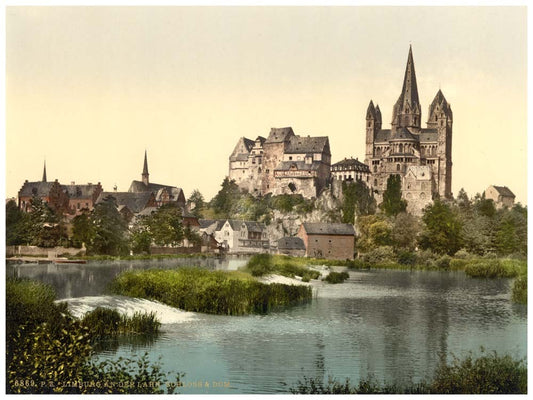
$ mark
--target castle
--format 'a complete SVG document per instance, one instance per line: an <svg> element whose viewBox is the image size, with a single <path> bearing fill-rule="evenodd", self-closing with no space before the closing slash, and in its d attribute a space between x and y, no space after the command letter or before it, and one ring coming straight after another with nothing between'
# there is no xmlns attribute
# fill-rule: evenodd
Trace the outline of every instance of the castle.
<svg viewBox="0 0 533 400"><path fill-rule="evenodd" d="M300 194L307 198L316 197L327 186L330 175L331 157L328 137L305 137L296 135L291 127L284 128L272 128L267 139L261 136L257 137L255 141L242 137L238 142L229 158L229 179L235 181L239 187L255 195L265 195L269 193L274 195L289 194Z"/></svg>
<svg viewBox="0 0 533 400"><path fill-rule="evenodd" d="M365 162L371 169L371 185L379 203L386 188L388 176L399 174L402 178L402 193L408 204L408 211L417 213L436 196L451 198L452 162L452 132L453 116L451 108L440 89L429 107L427 128L421 128L422 113L419 99L412 50L410 46L401 95L393 108L391 129L382 129L382 118L379 106L370 101L366 115L366 147Z"/></svg>

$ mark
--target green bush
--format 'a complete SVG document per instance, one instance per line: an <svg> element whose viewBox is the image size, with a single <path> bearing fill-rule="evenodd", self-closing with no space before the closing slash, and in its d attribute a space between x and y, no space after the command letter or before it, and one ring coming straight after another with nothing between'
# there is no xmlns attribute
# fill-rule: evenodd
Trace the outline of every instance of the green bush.
<svg viewBox="0 0 533 400"><path fill-rule="evenodd" d="M402 251L398 253L397 258L399 264L413 266L416 264L417 258L416 254L412 252L408 251Z"/></svg>
<svg viewBox="0 0 533 400"><path fill-rule="evenodd" d="M349 278L349 274L347 272L343 271L344 272L330 272L323 280L331 284L343 283L345 280Z"/></svg>
<svg viewBox="0 0 533 400"><path fill-rule="evenodd" d="M126 271L118 275L110 285L110 291L117 294L154 300L188 311L230 315L239 315L251 313L264 313L276 308L310 300L312 292L310 287L296 285L272 284L268 285L259 282L246 273L235 271L211 271L194 268L181 268L172 270L165 270L157 269L138 271Z"/></svg>
<svg viewBox="0 0 533 400"><path fill-rule="evenodd" d="M393 248L390 246L381 246L374 249L363 255L363 260L367 263L372 264L376 264L386 262L395 262L396 258Z"/></svg>
<svg viewBox="0 0 533 400"><path fill-rule="evenodd" d="M274 268L272 261L272 256L268 254L256 254L251 257L246 266L246 269L254 276L262 276L273 272Z"/></svg>
<svg viewBox="0 0 533 400"><path fill-rule="evenodd" d="M93 337L98 338L109 336L114 336L122 334L158 334L161 323L157 319L155 313L147 313L135 312L133 316L129 317L121 314L117 311L113 309L102 307L98 307L92 311L86 313L82 319L82 325L87 327Z"/></svg>
<svg viewBox="0 0 533 400"><path fill-rule="evenodd" d="M466 274L472 277L497 278L510 278L518 276L525 263L518 260L483 259L476 259L478 260L473 260L466 264L465 269Z"/></svg>
<svg viewBox="0 0 533 400"><path fill-rule="evenodd" d="M252 276L262 276L268 274L277 274L292 278L298 276L302 277L302 280L307 282L313 279L317 279L321 276L318 271L310 269L306 266L310 263L306 259L298 258L293 258L285 256L274 256L267 254L258 254L251 257L244 270L251 273ZM302 263L303 259L306 264Z"/></svg>
<svg viewBox="0 0 533 400"><path fill-rule="evenodd" d="M294 394L527 394L527 368L523 360L516 360L509 356L499 356L494 353L490 355L484 355L474 360L471 354L462 360L455 358L451 365L442 364L437 368L432 382L411 383L402 385L388 384L381 385L370 378L362 380L355 386L347 379L343 382L330 377L325 384L322 379L314 378L305 378L289 391Z"/></svg>
<svg viewBox="0 0 533 400"><path fill-rule="evenodd" d="M150 365L146 357L119 360L118 362L110 361L95 364L91 359L94 353L91 343L92 336L90 330L68 314L65 303L55 304L55 292L48 286L41 283L25 280L11 280L6 281L6 321L8 329L6 352L6 393L70 393L74 394L95 393L163 393L162 388L152 386L150 382L162 382L166 376L162 373L159 365ZM79 382L93 383L79 386ZM105 386L106 381L112 385Z"/></svg>
<svg viewBox="0 0 533 400"><path fill-rule="evenodd" d="M527 273L522 275L518 276L515 280L513 284L512 291L512 300L517 303L523 304L527 304Z"/></svg>
<svg viewBox="0 0 533 400"><path fill-rule="evenodd" d="M452 259L449 255L445 254L437 259L436 264L437 268L441 270L449 270L450 268L450 263Z"/></svg>

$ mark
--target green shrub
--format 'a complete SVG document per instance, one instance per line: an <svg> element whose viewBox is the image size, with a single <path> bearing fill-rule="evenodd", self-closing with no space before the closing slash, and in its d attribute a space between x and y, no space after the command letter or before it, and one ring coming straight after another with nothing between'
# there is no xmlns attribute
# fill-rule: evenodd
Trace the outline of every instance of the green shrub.
<svg viewBox="0 0 533 400"><path fill-rule="evenodd" d="M461 249L454 254L454 258L459 259L469 259L475 257L465 249Z"/></svg>
<svg viewBox="0 0 533 400"><path fill-rule="evenodd" d="M254 276L261 276L272 273L274 268L272 262L272 256L268 254L256 254L251 257L246 266L246 269Z"/></svg>
<svg viewBox="0 0 533 400"><path fill-rule="evenodd" d="M436 268L436 263L439 256L434 253L430 250L429 249L425 249L418 252L417 253L417 264L422 267L426 269L431 269Z"/></svg>
<svg viewBox="0 0 533 400"><path fill-rule="evenodd" d="M455 357L451 365L441 365L436 371L434 380L432 384L432 389L434 393L448 394L514 394L527 393L527 368L523 360L516 360L509 356L498 356L495 351L493 354L487 355L474 359L471 354L462 360Z"/></svg>
<svg viewBox="0 0 533 400"><path fill-rule="evenodd" d="M450 268L450 263L452 259L449 255L446 254L437 259L436 264L437 268L441 270L449 270Z"/></svg>
<svg viewBox="0 0 533 400"><path fill-rule="evenodd" d="M518 276L515 280L513 284L512 291L512 300L517 303L523 304L527 304L527 273L522 275Z"/></svg>
<svg viewBox="0 0 533 400"><path fill-rule="evenodd" d="M416 264L417 258L416 254L412 252L408 251L402 251L398 253L397 258L399 264L413 266Z"/></svg>
<svg viewBox="0 0 533 400"><path fill-rule="evenodd" d="M363 259L366 263L373 264L381 263L386 262L393 262L397 259L391 246L381 246L374 249L363 255Z"/></svg>
<svg viewBox="0 0 533 400"><path fill-rule="evenodd" d="M122 295L156 300L175 307L188 311L230 315L239 315L251 313L264 313L276 308L310 300L312 293L311 287L296 285L272 284L268 285L259 282L246 273L235 271L211 271L194 268L181 268L172 270L157 269L138 271L126 271L116 276L109 288L111 292Z"/></svg>
<svg viewBox="0 0 533 400"><path fill-rule="evenodd" d="M473 260L466 264L465 269L466 274L472 277L497 278L510 278L518 276L522 267L523 262L516 260L481 259Z"/></svg>
<svg viewBox="0 0 533 400"><path fill-rule="evenodd" d="M147 313L135 312L133 316L129 317L121 314L117 311L113 309L102 307L98 307L92 311L86 313L82 319L82 325L87 327L94 338L99 338L109 336L115 336L121 334L158 334L161 323L157 320L155 313Z"/></svg>
<svg viewBox="0 0 533 400"><path fill-rule="evenodd" d="M330 272L323 280L331 284L343 283L345 280L349 278L349 274L347 272L343 271L344 272Z"/></svg>

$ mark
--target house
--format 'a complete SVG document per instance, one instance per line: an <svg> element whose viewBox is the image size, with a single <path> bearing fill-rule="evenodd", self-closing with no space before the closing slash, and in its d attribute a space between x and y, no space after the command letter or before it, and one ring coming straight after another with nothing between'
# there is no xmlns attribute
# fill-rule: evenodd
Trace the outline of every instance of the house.
<svg viewBox="0 0 533 400"><path fill-rule="evenodd" d="M72 215L79 215L83 209L91 211L94 207L95 203L103 189L99 181L95 186L91 183L79 185L72 181L70 185L61 185L62 189L69 195L69 213Z"/></svg>
<svg viewBox="0 0 533 400"><path fill-rule="evenodd" d="M353 225L341 223L303 223L300 227L297 236L303 240L306 250L305 255L309 257L341 260L354 258L354 251L355 231Z"/></svg>
<svg viewBox="0 0 533 400"><path fill-rule="evenodd" d="M38 181L30 182L26 180L23 185L18 194L18 206L22 211L29 212L31 209L31 200L34 198L39 198L52 209L60 214L64 214L68 212L69 208L69 198L68 194L59 183L57 179L53 182L48 182L46 172L46 163L44 166L42 180Z"/></svg>
<svg viewBox="0 0 533 400"><path fill-rule="evenodd" d="M133 180L127 192L136 193L153 192L157 207L170 203L174 203L180 207L185 207L186 200L182 189L177 187L149 182L149 175L147 161L147 154L145 150L144 164L141 181Z"/></svg>
<svg viewBox="0 0 533 400"><path fill-rule="evenodd" d="M299 237L284 237L279 239L277 243L277 253L279 254L298 257L304 257L306 252L306 248L303 240Z"/></svg>
<svg viewBox="0 0 533 400"><path fill-rule="evenodd" d="M223 220L211 220L199 219L199 230L200 234L205 233L209 235L213 235L222 248L231 253L255 253L268 251L269 247L269 241L264 224L253 221Z"/></svg>
<svg viewBox="0 0 533 400"><path fill-rule="evenodd" d="M269 242L264 224L252 221L243 221L241 224L238 242L239 251L248 253L253 252L266 252L269 248Z"/></svg>
<svg viewBox="0 0 533 400"><path fill-rule="evenodd" d="M356 181L360 181L364 182L368 186L370 186L370 168L365 164L361 162L357 159L349 158L351 159L344 158L346 159L340 161L336 163L331 166L331 174L332 178L337 180L351 182Z"/></svg>
<svg viewBox="0 0 533 400"><path fill-rule="evenodd" d="M128 192L101 192L96 202L97 205L102 202L106 197L110 196L114 198L116 203L117 207L122 209L121 206L126 206L130 212L136 215L144 210L149 207L156 207L155 195L151 192L132 193Z"/></svg>
<svg viewBox="0 0 533 400"><path fill-rule="evenodd" d="M512 208L514 204L515 199L515 195L513 193L509 188L505 186L501 186L491 185L486 189L484 193L486 199L490 199L494 201L496 208L504 208L502 207Z"/></svg>

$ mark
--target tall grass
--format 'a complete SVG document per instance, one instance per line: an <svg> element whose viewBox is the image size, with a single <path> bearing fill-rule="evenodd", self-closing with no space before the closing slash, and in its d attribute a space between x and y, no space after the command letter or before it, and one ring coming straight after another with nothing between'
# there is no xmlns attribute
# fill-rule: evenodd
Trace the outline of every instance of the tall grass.
<svg viewBox="0 0 533 400"><path fill-rule="evenodd" d="M471 354L461 360L455 357L451 364L443 363L436 370L432 381L428 382L414 383L401 385L397 384L380 384L372 379L363 379L357 384L352 384L349 379L342 381L330 378L324 383L322 379L306 378L290 390L292 394L308 394L523 394L527 393L527 367L524 360L517 360L508 355L499 357L495 352L488 355L483 355L474 359Z"/></svg>
<svg viewBox="0 0 533 400"><path fill-rule="evenodd" d="M466 274L472 277L497 278L510 278L517 277L522 271L527 269L527 262L513 259L475 259L473 260L469 260L464 266L464 270Z"/></svg>
<svg viewBox="0 0 533 400"><path fill-rule="evenodd" d="M321 276L320 272L308 268L302 261L307 259L295 258L290 258L292 257L264 254L258 254L251 257L251 258L243 270L246 271L257 277L269 274L277 274L292 278L300 276L305 283L313 279L317 279Z"/></svg>
<svg viewBox="0 0 533 400"><path fill-rule="evenodd" d="M121 335L132 334L157 334L161 325L157 318L155 313L146 313L136 312L130 317L120 313L116 310L103 307L98 307L92 311L85 314L81 321L82 325L87 327L91 333L93 337L98 338Z"/></svg>
<svg viewBox="0 0 533 400"><path fill-rule="evenodd" d="M181 268L169 270L155 269L139 271L126 271L118 275L112 282L109 289L112 293L133 297L144 298L159 301L174 307L189 311L214 314L239 315L254 313L265 313L279 307L295 304L310 300L312 295L311 288L299 285L267 284L260 283L248 274L238 271L212 271L194 268Z"/></svg>
<svg viewBox="0 0 533 400"><path fill-rule="evenodd" d="M512 300L517 303L523 304L527 304L527 273L521 275L516 278L513 284L512 293Z"/></svg>
<svg viewBox="0 0 533 400"><path fill-rule="evenodd" d="M345 280L349 278L349 274L347 272L343 271L344 272L330 272L323 280L331 284L343 283Z"/></svg>

